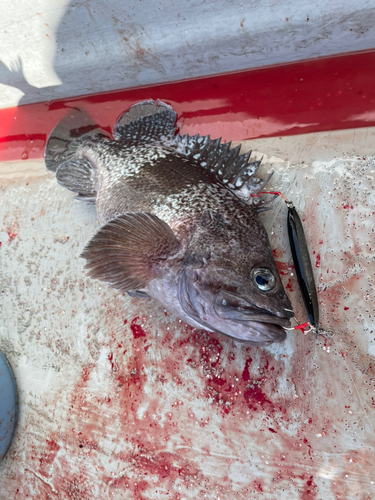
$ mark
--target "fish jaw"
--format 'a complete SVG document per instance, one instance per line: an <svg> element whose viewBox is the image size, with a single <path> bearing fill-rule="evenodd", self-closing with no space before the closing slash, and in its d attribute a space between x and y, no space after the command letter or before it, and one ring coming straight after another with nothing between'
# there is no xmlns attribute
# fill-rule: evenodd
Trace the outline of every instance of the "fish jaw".
<svg viewBox="0 0 375 500"><path fill-rule="evenodd" d="M222 334L237 341L254 346L263 346L285 342L287 332L283 329L290 327L290 318L294 316L289 301L284 309L284 303L279 309L273 313L261 309L250 303L247 308L235 309L228 311L222 310L217 306L231 294L227 292L220 291L214 298L200 294L194 295L190 289L186 273L173 267L161 278L155 278L145 288L146 293L163 305L163 307L192 327Z"/></svg>
<svg viewBox="0 0 375 500"><path fill-rule="evenodd" d="M290 327L290 319L295 314L281 305L278 310L272 313L261 309L240 297L232 293L221 290L213 298L209 291L197 293L195 288L190 286L187 274L183 272L179 280L177 297L181 307L186 315L197 323L203 328L220 333L250 345L266 345L283 342L286 338L286 333L284 329ZM236 297L246 307L226 307L222 304L230 297ZM286 300L288 306L290 301Z"/></svg>
<svg viewBox="0 0 375 500"><path fill-rule="evenodd" d="M285 330L282 327L275 324L249 321L245 328L238 327L234 329L233 333L229 330L225 333L218 330L214 330L227 336L237 341L248 345L259 346L265 346L277 343L283 343L286 339L287 335Z"/></svg>
<svg viewBox="0 0 375 500"><path fill-rule="evenodd" d="M268 305L268 309L264 309L257 304L245 299L237 294L222 290L215 296L213 308L218 317L224 320L231 320L237 322L249 322L270 323L287 328L290 326L290 318L294 317L290 302L285 294L277 305L277 299Z"/></svg>

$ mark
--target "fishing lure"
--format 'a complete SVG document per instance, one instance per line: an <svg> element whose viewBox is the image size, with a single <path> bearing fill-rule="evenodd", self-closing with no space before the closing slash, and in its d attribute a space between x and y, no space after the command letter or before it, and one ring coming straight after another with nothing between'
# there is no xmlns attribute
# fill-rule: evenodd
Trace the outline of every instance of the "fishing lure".
<svg viewBox="0 0 375 500"><path fill-rule="evenodd" d="M317 292L307 243L302 223L294 204L290 201L280 192L269 192L263 191L258 194L270 194L282 196L288 208L287 222L289 242L299 285L304 304L309 320L308 322L296 326L290 329L301 330L306 333L312 331L317 334L327 336L332 336L333 331L322 328L319 321L319 309ZM311 328L305 332L307 327Z"/></svg>

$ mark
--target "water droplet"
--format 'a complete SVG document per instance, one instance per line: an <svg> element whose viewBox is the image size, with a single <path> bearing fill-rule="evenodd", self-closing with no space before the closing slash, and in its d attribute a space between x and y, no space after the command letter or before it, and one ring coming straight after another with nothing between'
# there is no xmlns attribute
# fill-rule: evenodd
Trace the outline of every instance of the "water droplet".
<svg viewBox="0 0 375 500"><path fill-rule="evenodd" d="M22 159L24 160L28 159L29 155L27 151L24 151L21 156Z"/></svg>

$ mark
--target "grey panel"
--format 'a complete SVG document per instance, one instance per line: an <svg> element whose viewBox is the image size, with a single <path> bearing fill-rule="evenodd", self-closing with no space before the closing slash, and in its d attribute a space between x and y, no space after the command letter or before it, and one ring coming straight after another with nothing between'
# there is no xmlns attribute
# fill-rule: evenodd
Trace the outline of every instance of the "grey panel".
<svg viewBox="0 0 375 500"><path fill-rule="evenodd" d="M8 362L2 353L0 351L0 462L9 448L13 438L18 416L18 398L16 385L12 370Z"/></svg>
<svg viewBox="0 0 375 500"><path fill-rule="evenodd" d="M0 62L0 83L20 89L25 95L22 104L70 96L139 86L280 63L344 52L374 48L375 30L374 1L360 0L356 3L318 0L313 5L306 0L300 1L295 0L277 1L267 0L240 2L221 0L206 2L198 0L183 0L156 2L149 0L122 2L118 0L93 0L89 2L79 1L68 4L61 0L50 2L42 0L36 6L23 0L16 5L10 0L5 0L3 10L9 14L0 20ZM22 94L8 87L3 87L0 98L0 107L6 107Z"/></svg>

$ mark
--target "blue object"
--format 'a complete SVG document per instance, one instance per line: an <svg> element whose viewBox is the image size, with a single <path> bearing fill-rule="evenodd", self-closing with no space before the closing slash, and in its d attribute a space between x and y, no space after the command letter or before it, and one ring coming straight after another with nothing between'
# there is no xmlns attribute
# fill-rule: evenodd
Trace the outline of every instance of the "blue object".
<svg viewBox="0 0 375 500"><path fill-rule="evenodd" d="M15 379L11 368L8 362L2 353L0 353L0 461L2 460L12 441L14 434L18 418L18 397Z"/></svg>

